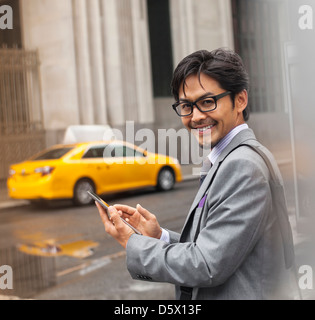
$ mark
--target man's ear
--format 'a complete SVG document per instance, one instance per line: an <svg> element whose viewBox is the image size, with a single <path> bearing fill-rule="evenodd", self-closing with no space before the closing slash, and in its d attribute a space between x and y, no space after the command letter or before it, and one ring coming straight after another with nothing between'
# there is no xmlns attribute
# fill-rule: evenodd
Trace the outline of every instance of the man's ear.
<svg viewBox="0 0 315 320"><path fill-rule="evenodd" d="M248 93L245 89L239 93L235 95L234 105L238 112L241 113L242 113L245 108L247 107L248 103Z"/></svg>

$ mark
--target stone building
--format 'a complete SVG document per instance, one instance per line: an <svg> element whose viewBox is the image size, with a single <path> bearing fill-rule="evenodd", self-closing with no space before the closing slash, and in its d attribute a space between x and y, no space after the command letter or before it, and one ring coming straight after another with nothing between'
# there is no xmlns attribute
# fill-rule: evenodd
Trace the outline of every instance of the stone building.
<svg viewBox="0 0 315 320"><path fill-rule="evenodd" d="M230 0L84 0L0 0L0 6L9 5L13 10L13 29L0 30L0 80L1 106L0 121L2 129L0 134L2 153L0 172L0 179L7 177L7 168L10 163L20 161L41 148L60 142L66 128L71 125L108 124L113 127L122 129L127 121L134 121L135 126L155 129L160 127L181 126L170 107L173 101L170 92L170 80L174 66L186 55L197 49L213 49L221 46L234 48L231 4Z"/></svg>
<svg viewBox="0 0 315 320"><path fill-rule="evenodd" d="M106 124L123 131L127 122L132 121L136 128L149 128L155 131L161 128L179 130L183 126L170 107L173 102L170 91L170 82L173 69L184 56L198 49L214 49L220 47L228 47L240 53L245 62L251 78L250 101L251 114L250 123L257 135L274 153L287 180L287 188L292 207L298 203L297 191L299 159L295 153L294 136L298 131L300 138L305 136L302 131L293 130L295 126L292 108L298 110L301 106L291 105L291 82L287 79L292 60L290 47L292 22L299 17L288 16L289 8L287 0L38 0L0 0L0 7L11 6L13 29L0 28L0 190L5 183L9 165L25 159L45 147L61 142L66 128L71 125L83 125ZM298 9L294 3L292 10L298 14Z"/></svg>

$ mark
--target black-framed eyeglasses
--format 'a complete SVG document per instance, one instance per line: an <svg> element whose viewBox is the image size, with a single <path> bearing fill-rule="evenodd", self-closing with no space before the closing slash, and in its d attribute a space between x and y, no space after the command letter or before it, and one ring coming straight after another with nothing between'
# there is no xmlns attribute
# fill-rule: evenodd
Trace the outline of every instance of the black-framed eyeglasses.
<svg viewBox="0 0 315 320"><path fill-rule="evenodd" d="M207 112L214 111L217 107L217 101L222 98L230 94L231 94L230 90L215 96L211 96L211 95L202 97L193 102L185 101L181 101L177 102L174 104L172 106L174 110L180 117L184 117L189 116L193 113L193 107L196 106L199 111L202 112Z"/></svg>

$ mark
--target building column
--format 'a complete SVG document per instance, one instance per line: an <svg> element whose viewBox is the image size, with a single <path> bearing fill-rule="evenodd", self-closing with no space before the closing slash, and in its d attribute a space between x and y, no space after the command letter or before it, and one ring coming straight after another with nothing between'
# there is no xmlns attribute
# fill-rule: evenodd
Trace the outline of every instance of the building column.
<svg viewBox="0 0 315 320"><path fill-rule="evenodd" d="M136 0L132 2L132 14L134 42L135 72L136 70L136 88L138 104L138 122L143 123L150 123L154 121L153 99L152 78L151 73L150 52L148 28L147 3L145 0Z"/></svg>
<svg viewBox="0 0 315 320"><path fill-rule="evenodd" d="M64 130L67 126L80 123L78 105L78 96L77 79L75 57L75 51L73 37L73 9L71 0L65 0L57 5L55 0L47 0L43 3L36 0L29 0L27 1L20 1L21 27L23 42L23 48L26 50L37 50L39 57L39 75L40 89L42 105L44 129L51 132L56 132L60 130ZM29 90L34 90L29 82Z"/></svg>
<svg viewBox="0 0 315 320"><path fill-rule="evenodd" d="M122 69L122 85L124 106L125 118L126 121L137 121L138 117L138 104L136 84L136 76L134 50L134 38L132 22L132 11L133 1L127 0L116 0L117 9L117 13L119 18L118 22L118 29L120 41L120 49ZM111 32L108 29L107 32Z"/></svg>
<svg viewBox="0 0 315 320"><path fill-rule="evenodd" d="M74 28L74 32L76 55L77 78L78 86L78 91L80 115L80 124L94 124L94 114L92 90L91 68L90 61L89 43L88 26L88 22L86 16L87 9L87 5L86 0L72 0L73 10Z"/></svg>
<svg viewBox="0 0 315 320"><path fill-rule="evenodd" d="M101 27L100 5L99 0L88 0L87 9L88 22L89 38L90 60L91 69L92 91L93 95L94 115L94 124L103 124L107 123L106 103L105 90L105 82L103 56L102 36Z"/></svg>
<svg viewBox="0 0 315 320"><path fill-rule="evenodd" d="M234 48L233 29L233 23L231 5L230 0L200 0L196 1L192 0L170 0L170 7L172 31L172 35L174 62L175 66L187 55L197 50L205 49L210 51L217 48L224 47Z"/></svg>
<svg viewBox="0 0 315 320"><path fill-rule="evenodd" d="M170 11L172 31L173 55L173 61L175 66L186 56L196 50L195 35L194 12L193 0L184 0L180 1L174 0L170 0Z"/></svg>
<svg viewBox="0 0 315 320"><path fill-rule="evenodd" d="M101 0L101 11L103 26L104 62L106 85L106 93L108 108L107 113L110 124L114 126L119 125L123 125L125 121L124 103L123 99L124 91L122 85L122 68L123 66L121 60L120 39L118 25L117 0Z"/></svg>
<svg viewBox="0 0 315 320"><path fill-rule="evenodd" d="M219 2L220 6L220 12L222 16L221 22L222 28L221 27L222 33L222 45L223 47L227 47L231 49L234 49L234 38L233 25L232 10L231 1L229 0L222 0Z"/></svg>
<svg viewBox="0 0 315 320"><path fill-rule="evenodd" d="M103 38L104 62L106 86L106 95L108 108L107 112L109 121L111 125L116 126L124 125L126 121L134 121L140 123L149 123L153 122L154 118L152 95L152 87L150 57L146 0L100 0L101 13L103 25Z"/></svg>

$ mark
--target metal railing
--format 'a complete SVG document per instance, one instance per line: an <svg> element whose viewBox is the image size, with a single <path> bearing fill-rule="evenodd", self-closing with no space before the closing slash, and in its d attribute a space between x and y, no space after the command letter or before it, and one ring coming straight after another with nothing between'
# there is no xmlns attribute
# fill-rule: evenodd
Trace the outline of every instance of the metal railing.
<svg viewBox="0 0 315 320"><path fill-rule="evenodd" d="M39 75L39 59L37 51L28 51L21 49L12 49L2 48L0 51L0 180L6 179L8 175L8 170L10 165L24 160L44 147L45 139L43 127L40 84ZM0 202L6 192L0 191Z"/></svg>
<svg viewBox="0 0 315 320"><path fill-rule="evenodd" d="M0 266L9 266L12 270L11 288L5 288L7 289L0 288L0 295L15 296L22 298L29 298L55 285L57 281L56 276L56 261L54 257L47 257L28 255L20 251L17 246L6 248L0 248Z"/></svg>
<svg viewBox="0 0 315 320"><path fill-rule="evenodd" d="M39 60L37 51L27 51L19 49L0 49L0 125L0 135L24 134L26 132L33 132L42 129L42 112L40 94L39 75L38 70L39 64Z"/></svg>

